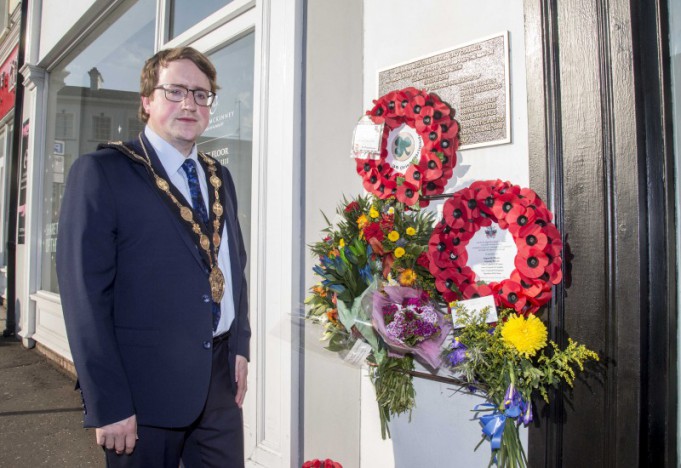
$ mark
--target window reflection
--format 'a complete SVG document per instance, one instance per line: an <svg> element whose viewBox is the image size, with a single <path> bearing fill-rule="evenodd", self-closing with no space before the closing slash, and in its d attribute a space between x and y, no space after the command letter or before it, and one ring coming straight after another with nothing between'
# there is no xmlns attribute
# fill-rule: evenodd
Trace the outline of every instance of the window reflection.
<svg viewBox="0 0 681 468"><path fill-rule="evenodd" d="M127 140L142 128L137 118L139 103L139 75L145 60L153 54L156 0L140 0L125 3L96 30L78 44L73 52L50 72L47 117L44 186L41 289L58 293L55 269L55 257L58 215L65 181L71 164L79 155L96 150L97 144L111 140Z"/></svg>
<svg viewBox="0 0 681 468"><path fill-rule="evenodd" d="M209 153L229 169L235 182L239 206L239 217L248 253L250 252L252 163L253 119L254 33L252 33L209 55L217 70L217 79L219 87L216 100L211 109L211 115L208 128L199 141L199 150Z"/></svg>
<svg viewBox="0 0 681 468"><path fill-rule="evenodd" d="M231 2L233 0L203 0L199 1L193 0L171 0L170 15L169 40L181 34L187 30L192 26L206 18Z"/></svg>

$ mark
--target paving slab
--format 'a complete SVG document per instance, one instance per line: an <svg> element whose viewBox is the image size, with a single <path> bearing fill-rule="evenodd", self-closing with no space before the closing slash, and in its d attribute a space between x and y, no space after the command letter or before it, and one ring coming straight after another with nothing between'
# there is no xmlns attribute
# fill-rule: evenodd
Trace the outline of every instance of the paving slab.
<svg viewBox="0 0 681 468"><path fill-rule="evenodd" d="M82 411L79 392L74 391L74 379L61 371L42 354L34 349L27 349L15 337L0 337L0 467L6 468L61 467L75 468L105 466L102 450L94 442L94 430L82 428Z"/></svg>

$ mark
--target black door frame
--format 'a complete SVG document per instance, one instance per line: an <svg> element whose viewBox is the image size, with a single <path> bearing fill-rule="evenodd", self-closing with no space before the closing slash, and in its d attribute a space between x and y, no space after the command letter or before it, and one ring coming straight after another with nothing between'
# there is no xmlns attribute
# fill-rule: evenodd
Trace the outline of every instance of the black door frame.
<svg viewBox="0 0 681 468"><path fill-rule="evenodd" d="M603 358L601 373L577 385L566 400L557 395L549 408L539 408L542 416L530 433L530 464L536 467L607 466L677 466L677 298L675 206L667 0L633 2L625 0L525 0L527 74L531 185L543 196L556 215L556 222L565 237L565 284L559 286L546 316L553 339L562 343L569 336L598 350Z"/></svg>

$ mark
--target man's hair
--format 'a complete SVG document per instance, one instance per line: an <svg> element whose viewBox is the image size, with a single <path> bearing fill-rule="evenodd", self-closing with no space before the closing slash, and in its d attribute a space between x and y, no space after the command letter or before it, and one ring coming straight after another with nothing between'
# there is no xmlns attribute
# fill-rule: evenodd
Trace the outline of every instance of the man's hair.
<svg viewBox="0 0 681 468"><path fill-rule="evenodd" d="M178 47L160 51L146 61L141 73L140 84L140 95L146 97L152 96L155 86L157 86L161 67L167 67L170 62L185 59L189 60L195 64L208 78L210 83L210 92L215 92L218 88L216 80L216 69L206 56L192 47ZM149 115L145 110L140 101L139 114L139 118L145 123L149 120Z"/></svg>

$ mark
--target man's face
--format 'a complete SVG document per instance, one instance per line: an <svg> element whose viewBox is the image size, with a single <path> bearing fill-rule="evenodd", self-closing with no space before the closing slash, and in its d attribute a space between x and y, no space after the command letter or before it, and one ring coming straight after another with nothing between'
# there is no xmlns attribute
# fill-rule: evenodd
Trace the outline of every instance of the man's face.
<svg viewBox="0 0 681 468"><path fill-rule="evenodd" d="M172 102L165 98L164 89L156 89L150 96L141 98L145 110L149 115L147 123L152 130L177 149L184 155L188 155L195 141L204 131L209 123L210 108L196 105L193 94L189 92L186 98L180 102ZM167 67L161 67L159 71L159 81L156 86L171 84L184 86L189 89L201 89L210 91L210 83L208 78L191 60L183 59L170 62Z"/></svg>

